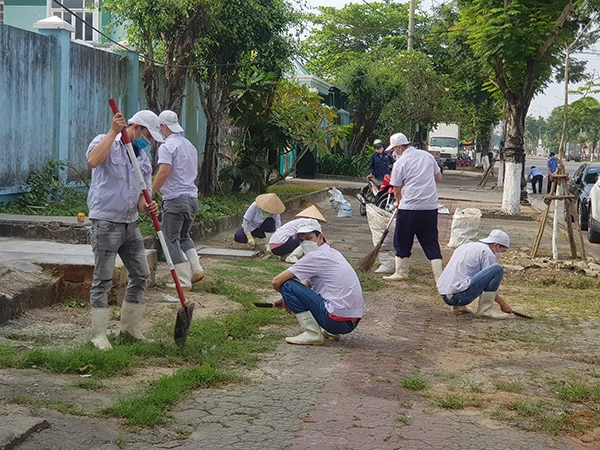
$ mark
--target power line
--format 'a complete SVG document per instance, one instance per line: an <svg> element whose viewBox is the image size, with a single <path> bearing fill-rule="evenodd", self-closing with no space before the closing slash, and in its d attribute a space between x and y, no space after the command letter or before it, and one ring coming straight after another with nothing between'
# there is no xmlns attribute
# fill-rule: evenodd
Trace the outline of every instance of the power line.
<svg viewBox="0 0 600 450"><path fill-rule="evenodd" d="M101 31L92 24L88 22L63 4L57 0L52 1L69 13L78 20L92 29L112 43L123 49L147 60L159 66L189 69L197 68L218 67L240 66L246 64L234 63L213 64L197 65L181 65L171 64L156 60L147 56L147 55L133 50L112 39L112 38Z"/></svg>

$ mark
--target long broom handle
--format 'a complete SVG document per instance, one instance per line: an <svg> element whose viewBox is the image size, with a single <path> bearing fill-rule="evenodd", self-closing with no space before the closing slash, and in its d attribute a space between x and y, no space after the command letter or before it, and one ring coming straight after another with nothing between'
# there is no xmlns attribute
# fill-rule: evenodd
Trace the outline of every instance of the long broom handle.
<svg viewBox="0 0 600 450"><path fill-rule="evenodd" d="M398 211L398 208L395 208L393 213L380 239L379 244L381 244L382 245L389 232L390 227L392 222L396 216Z"/></svg>
<svg viewBox="0 0 600 450"><path fill-rule="evenodd" d="M170 271L175 284L180 302L183 307L187 307L185 297L171 257L161 228L160 223L156 214L151 214L151 217ZM129 157L132 162L138 181L140 187L147 203L150 204L152 200L150 193L146 185L130 139L126 131L126 127L124 127L121 134L124 143L127 149ZM112 98L108 101L114 114L120 113L116 100L117 99Z"/></svg>

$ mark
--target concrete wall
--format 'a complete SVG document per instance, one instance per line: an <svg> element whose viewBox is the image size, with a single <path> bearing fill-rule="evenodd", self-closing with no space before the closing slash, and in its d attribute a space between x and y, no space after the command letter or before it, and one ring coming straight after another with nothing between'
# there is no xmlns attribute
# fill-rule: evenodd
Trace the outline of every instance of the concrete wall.
<svg viewBox="0 0 600 450"><path fill-rule="evenodd" d="M128 117L145 107L144 94L141 78L143 71L137 55L132 53L116 54L70 41L68 30L40 29L39 34L0 23L0 102L3 112L0 122L0 162L0 202L13 199L32 172L41 170L49 160L67 160L77 170L61 174L64 181L76 181L79 177L78 173L89 174L85 155L89 142L97 135L110 129L112 114L107 101L112 97L116 98L122 112ZM195 144L199 151L199 164L202 163L206 132L206 121L196 86L190 82L184 102L181 121L186 137Z"/></svg>

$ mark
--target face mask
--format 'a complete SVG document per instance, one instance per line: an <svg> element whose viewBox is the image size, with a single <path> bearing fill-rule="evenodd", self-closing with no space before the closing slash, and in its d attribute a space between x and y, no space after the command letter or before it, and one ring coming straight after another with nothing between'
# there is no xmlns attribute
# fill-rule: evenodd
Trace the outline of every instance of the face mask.
<svg viewBox="0 0 600 450"><path fill-rule="evenodd" d="M133 145L140 149L142 149L150 145L150 141L142 134L140 138L134 138L133 143Z"/></svg>
<svg viewBox="0 0 600 450"><path fill-rule="evenodd" d="M312 241L304 241L300 243L300 246L305 254L307 254L310 252L317 250L319 246L316 242Z"/></svg>
<svg viewBox="0 0 600 450"><path fill-rule="evenodd" d="M378 154L382 154L384 150L383 147L378 147L377 149L376 147L376 151Z"/></svg>
<svg viewBox="0 0 600 450"><path fill-rule="evenodd" d="M503 253L499 252L495 254L496 259L497 261L501 259L503 255Z"/></svg>
<svg viewBox="0 0 600 450"><path fill-rule="evenodd" d="M260 217L263 219L265 219L271 216L270 215L269 213L262 210L260 210Z"/></svg>

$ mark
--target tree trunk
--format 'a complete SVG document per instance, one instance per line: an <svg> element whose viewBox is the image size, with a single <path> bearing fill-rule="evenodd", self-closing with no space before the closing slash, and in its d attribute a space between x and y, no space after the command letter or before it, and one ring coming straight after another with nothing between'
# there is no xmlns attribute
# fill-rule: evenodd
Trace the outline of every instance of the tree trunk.
<svg viewBox="0 0 600 450"><path fill-rule="evenodd" d="M204 157L200 172L198 187L199 191L202 195L209 196L215 195L220 187L218 180L218 158L220 145L219 140L220 131L228 104L229 91L223 87L222 76L218 71L211 74L207 83L203 83L201 79L197 81L198 88L201 93L201 100L203 108L207 121L206 140L204 152Z"/></svg>
<svg viewBox="0 0 600 450"><path fill-rule="evenodd" d="M362 153L368 138L374 130L376 126L376 122L368 122L363 126L361 126L357 123L353 126L351 140L348 150L348 155L357 155Z"/></svg>
<svg viewBox="0 0 600 450"><path fill-rule="evenodd" d="M522 178L523 178L522 167L525 160L524 148L525 120L529 104L529 102L512 102L508 104L509 112L507 119L507 126L505 147L504 151L505 167L504 188L502 206L501 212L510 215L520 215L521 192Z"/></svg>
<svg viewBox="0 0 600 450"><path fill-rule="evenodd" d="M217 174L218 164L218 156L219 144L218 140L219 132L219 127L215 120L212 120L207 117L207 129L203 163L200 170L198 186L200 193L205 196L213 196L217 191L219 186Z"/></svg>

